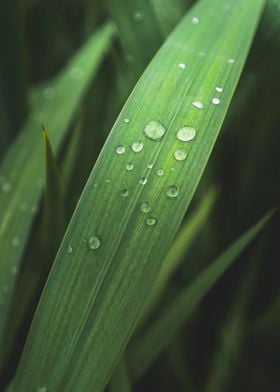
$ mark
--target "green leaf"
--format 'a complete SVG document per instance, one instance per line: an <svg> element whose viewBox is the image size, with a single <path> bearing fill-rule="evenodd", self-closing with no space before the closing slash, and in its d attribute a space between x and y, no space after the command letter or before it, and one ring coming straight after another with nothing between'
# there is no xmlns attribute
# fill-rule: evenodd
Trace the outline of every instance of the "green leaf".
<svg viewBox="0 0 280 392"><path fill-rule="evenodd" d="M93 389L98 392L104 389L137 323L147 297L154 283L160 268L194 193L216 140L248 52L263 4L262 0L228 1L230 12L217 0L213 0L210 8L207 0L202 0L178 26L163 45L139 81L119 116L106 142L82 194L58 253L36 312L14 383L14 390L27 391L46 385L48 389L71 391ZM177 130L186 126L197 128L197 133L194 141L185 143L176 139ZM161 140L153 140L145 136L143 131L148 124L151 138L167 129ZM193 101L202 101L205 107L201 110L192 105ZM224 90L222 94L215 91L216 86L222 86ZM193 23L193 15L199 18L200 23ZM184 156L183 149L187 152L187 160L179 160ZM164 176L158 176L158 169L163 170ZM186 63L186 70L177 65ZM156 123L156 128L151 136L151 129ZM69 245L74 250L68 253Z"/></svg>
<svg viewBox="0 0 280 392"><path fill-rule="evenodd" d="M168 307L153 323L145 332L143 336L132 342L128 349L127 360L129 367L129 371L133 380L138 381L153 363L156 359L168 346L179 331L208 292L233 263L241 253L256 236L267 222L272 214L268 214L245 233L216 260L212 263L203 271L198 276L186 289L182 291Z"/></svg>
<svg viewBox="0 0 280 392"><path fill-rule="evenodd" d="M22 256L42 191L41 187L44 174L44 164L41 138L40 133L40 125L44 124L49 130L49 135L52 141L54 152L57 153L64 139L74 114L92 78L111 43L114 29L110 23L95 34L70 62L58 77L47 85L34 91L32 99L32 108L30 116L23 130L7 155L0 172L0 203L1 207L0 214L0 229L1 251L5 257L1 257L0 264L0 346L2 332L4 327L16 277L15 273L19 267Z"/></svg>
<svg viewBox="0 0 280 392"><path fill-rule="evenodd" d="M128 392L132 391L126 364L124 359L122 359L118 364L114 372L113 376L111 380L108 388L108 392Z"/></svg>

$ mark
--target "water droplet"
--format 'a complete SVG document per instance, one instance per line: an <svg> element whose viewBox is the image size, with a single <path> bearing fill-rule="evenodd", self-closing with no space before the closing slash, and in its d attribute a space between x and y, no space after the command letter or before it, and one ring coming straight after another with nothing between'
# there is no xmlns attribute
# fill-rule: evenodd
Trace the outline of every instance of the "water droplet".
<svg viewBox="0 0 280 392"><path fill-rule="evenodd" d="M140 209L143 213L147 213L151 210L151 206L150 206L149 202L144 202L140 205Z"/></svg>
<svg viewBox="0 0 280 392"><path fill-rule="evenodd" d="M152 121L151 121L146 125L144 129L144 133L148 138L153 140L156 141L161 139L165 133L166 131L165 127L159 122L154 120Z"/></svg>
<svg viewBox="0 0 280 392"><path fill-rule="evenodd" d="M47 387L46 386L42 386L38 388L37 391L38 392L47 392Z"/></svg>
<svg viewBox="0 0 280 392"><path fill-rule="evenodd" d="M144 185L147 183L147 178L144 177L140 178L139 183L139 184Z"/></svg>
<svg viewBox="0 0 280 392"><path fill-rule="evenodd" d="M147 166L148 169L152 169L154 165L153 163L148 163Z"/></svg>
<svg viewBox="0 0 280 392"><path fill-rule="evenodd" d="M9 182L5 182L2 186L2 191L5 193L9 193L11 189L11 184Z"/></svg>
<svg viewBox="0 0 280 392"><path fill-rule="evenodd" d="M157 221L156 218L152 217L150 217L146 219L146 223L148 226L152 226L156 225Z"/></svg>
<svg viewBox="0 0 280 392"><path fill-rule="evenodd" d="M43 95L45 99L50 100L54 98L56 93L55 91L56 90L51 87L48 87L43 90Z"/></svg>
<svg viewBox="0 0 280 392"><path fill-rule="evenodd" d="M168 197L174 198L178 196L179 191L177 187L174 185L172 186L171 186L168 188L166 193Z"/></svg>
<svg viewBox="0 0 280 392"><path fill-rule="evenodd" d="M223 92L223 88L217 86L216 89L216 91L220 93Z"/></svg>
<svg viewBox="0 0 280 392"><path fill-rule="evenodd" d="M138 141L137 142L133 142L131 146L132 150L133 151L138 153L138 152L142 151L142 150L144 146L142 142Z"/></svg>
<svg viewBox="0 0 280 392"><path fill-rule="evenodd" d="M179 149L174 152L174 156L177 161L182 161L186 159L187 155L186 151L182 149Z"/></svg>
<svg viewBox="0 0 280 392"><path fill-rule="evenodd" d="M110 183L111 179L110 181L110 178L107 178L105 181L105 183Z"/></svg>
<svg viewBox="0 0 280 392"><path fill-rule="evenodd" d="M160 168L159 168L156 173L158 176L163 176L164 174L164 170Z"/></svg>
<svg viewBox="0 0 280 392"><path fill-rule="evenodd" d="M124 118L124 123L129 123L130 121L130 119L128 118Z"/></svg>
<svg viewBox="0 0 280 392"><path fill-rule="evenodd" d="M178 130L177 135L177 139L181 141L186 142L190 141L194 139L196 135L196 131L194 128L190 127L182 127L182 128Z"/></svg>
<svg viewBox="0 0 280 392"><path fill-rule="evenodd" d="M227 60L228 64L232 64L236 61L232 58L231 58Z"/></svg>
<svg viewBox="0 0 280 392"><path fill-rule="evenodd" d="M178 66L180 69L185 69L186 67L187 66L183 63L179 63Z"/></svg>
<svg viewBox="0 0 280 392"><path fill-rule="evenodd" d="M119 145L116 149L116 153L119 155L123 154L125 151L125 147L123 145Z"/></svg>
<svg viewBox="0 0 280 392"><path fill-rule="evenodd" d="M14 247L18 247L20 244L20 239L18 237L14 237L12 240L12 246Z"/></svg>
<svg viewBox="0 0 280 392"><path fill-rule="evenodd" d="M133 16L134 21L138 22L138 23L143 21L143 16L142 12L138 11L136 11Z"/></svg>
<svg viewBox="0 0 280 392"><path fill-rule="evenodd" d="M68 254L71 254L73 250L72 246L70 245L69 244L67 251Z"/></svg>
<svg viewBox="0 0 280 392"><path fill-rule="evenodd" d="M195 17L192 17L192 23L195 24L199 24L199 18Z"/></svg>
<svg viewBox="0 0 280 392"><path fill-rule="evenodd" d="M199 101L193 101L192 104L193 106L199 109L202 109L203 107L203 103Z"/></svg>
<svg viewBox="0 0 280 392"><path fill-rule="evenodd" d="M84 75L84 71L81 67L77 66L73 67L70 71L70 77L75 80L80 80Z"/></svg>
<svg viewBox="0 0 280 392"><path fill-rule="evenodd" d="M95 250L99 248L101 244L101 242L99 237L95 235L96 236L90 236L88 239L87 244L88 242L88 247L93 250Z"/></svg>
<svg viewBox="0 0 280 392"><path fill-rule="evenodd" d="M130 196L129 195L129 193L128 189L125 189L121 190L121 196L126 197Z"/></svg>
<svg viewBox="0 0 280 392"><path fill-rule="evenodd" d="M126 170L128 171L132 171L134 169L134 165L132 163L128 163L126 166Z"/></svg>
<svg viewBox="0 0 280 392"><path fill-rule="evenodd" d="M218 98L213 98L212 100L212 104L217 105L221 104L220 103L220 99Z"/></svg>
<svg viewBox="0 0 280 392"><path fill-rule="evenodd" d="M99 187L97 186L99 185L95 183L93 186L95 188Z"/></svg>

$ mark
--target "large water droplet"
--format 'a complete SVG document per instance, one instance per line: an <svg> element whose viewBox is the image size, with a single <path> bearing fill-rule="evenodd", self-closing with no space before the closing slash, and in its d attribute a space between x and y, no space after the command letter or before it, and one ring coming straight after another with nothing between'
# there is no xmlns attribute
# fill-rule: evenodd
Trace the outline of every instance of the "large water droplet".
<svg viewBox="0 0 280 392"><path fill-rule="evenodd" d="M212 100L212 104L217 105L221 104L220 103L220 99L218 98L213 98Z"/></svg>
<svg viewBox="0 0 280 392"><path fill-rule="evenodd" d="M125 151L125 147L123 145L119 145L116 149L116 153L119 155L123 154Z"/></svg>
<svg viewBox="0 0 280 392"><path fill-rule="evenodd" d="M159 122L154 120L152 121L151 121L146 125L144 129L144 133L148 138L156 141L161 139L165 133L166 131L165 127Z"/></svg>
<svg viewBox="0 0 280 392"><path fill-rule="evenodd" d="M146 219L146 223L148 226L152 226L156 225L157 221L156 218L152 217L150 217Z"/></svg>
<svg viewBox="0 0 280 392"><path fill-rule="evenodd" d="M95 235L96 236L90 236L88 239L87 244L88 242L88 246L91 250L95 250L98 249L101 245L101 241L99 237Z"/></svg>
<svg viewBox="0 0 280 392"><path fill-rule="evenodd" d="M159 176L160 177L164 175L164 170L160 168L159 169L158 168L156 172L157 176Z"/></svg>
<svg viewBox="0 0 280 392"><path fill-rule="evenodd" d="M192 104L193 106L199 109L202 109L203 107L203 103L199 101L193 101Z"/></svg>
<svg viewBox="0 0 280 392"><path fill-rule="evenodd" d="M125 189L121 190L121 196L126 197L130 196L129 195L129 193L128 189Z"/></svg>
<svg viewBox="0 0 280 392"><path fill-rule="evenodd" d="M199 18L197 17L192 17L192 23L195 24L199 24Z"/></svg>
<svg viewBox="0 0 280 392"><path fill-rule="evenodd" d="M134 165L132 163L128 163L126 166L126 170L128 171L132 171L134 169Z"/></svg>
<svg viewBox="0 0 280 392"><path fill-rule="evenodd" d="M142 142L140 141L135 141L137 142L133 142L131 146L132 151L136 152L137 153L141 151L142 151L142 150L144 146Z"/></svg>
<svg viewBox="0 0 280 392"><path fill-rule="evenodd" d="M196 130L192 127L182 127L182 128L178 130L177 135L177 139L181 141L186 142L190 141L194 139L196 135Z"/></svg>
<svg viewBox="0 0 280 392"><path fill-rule="evenodd" d="M151 210L151 206L150 206L149 202L144 202L140 205L140 209L143 213L147 213Z"/></svg>
<svg viewBox="0 0 280 392"><path fill-rule="evenodd" d="M147 178L145 177L141 177L143 178L140 178L139 182L141 185L145 185L147 182Z"/></svg>
<svg viewBox="0 0 280 392"><path fill-rule="evenodd" d="M50 87L48 87L43 90L43 95L45 99L50 100L54 98L56 93L54 88Z"/></svg>
<svg viewBox="0 0 280 392"><path fill-rule="evenodd" d="M174 156L177 161L182 161L186 159L187 155L186 151L182 149L179 149L174 152Z"/></svg>
<svg viewBox="0 0 280 392"><path fill-rule="evenodd" d="M168 197L174 198L178 196L179 191L177 187L174 185L173 185L168 188L166 193Z"/></svg>

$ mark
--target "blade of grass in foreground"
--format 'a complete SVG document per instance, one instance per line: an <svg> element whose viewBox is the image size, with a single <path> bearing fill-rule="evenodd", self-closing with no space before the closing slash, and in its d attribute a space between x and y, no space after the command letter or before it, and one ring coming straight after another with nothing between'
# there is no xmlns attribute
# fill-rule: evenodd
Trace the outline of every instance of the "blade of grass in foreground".
<svg viewBox="0 0 280 392"><path fill-rule="evenodd" d="M202 0L178 26L166 41L144 73L120 114L92 172L66 232L37 309L15 379L14 390L27 391L33 390L43 385L50 390L76 391L93 389L98 392L104 389L138 321L145 301L198 184L220 129L247 55L264 1L260 0L227 0L226 7L218 0L212 0L209 8L209 0Z"/></svg>
<svg viewBox="0 0 280 392"><path fill-rule="evenodd" d="M267 222L272 214L268 214L245 233L216 260L208 267L183 291L179 295L173 302L148 329L143 336L136 340L128 349L127 362L132 379L135 381L139 380L162 352L172 341L180 329L208 292L233 263L241 253L256 236Z"/></svg>

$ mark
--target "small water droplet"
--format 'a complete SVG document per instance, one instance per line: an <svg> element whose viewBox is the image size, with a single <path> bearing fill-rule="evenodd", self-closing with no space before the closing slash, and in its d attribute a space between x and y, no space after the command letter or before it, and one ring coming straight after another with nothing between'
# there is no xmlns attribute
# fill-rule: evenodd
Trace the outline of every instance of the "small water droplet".
<svg viewBox="0 0 280 392"><path fill-rule="evenodd" d="M5 193L9 193L11 189L11 184L9 182L5 182L2 186L2 191Z"/></svg>
<svg viewBox="0 0 280 392"><path fill-rule="evenodd" d="M179 191L177 187L174 185L173 185L168 188L166 193L168 197L174 198L178 196Z"/></svg>
<svg viewBox="0 0 280 392"><path fill-rule="evenodd" d="M156 171L156 174L160 177L164 175L164 170L160 168Z"/></svg>
<svg viewBox="0 0 280 392"><path fill-rule="evenodd" d="M187 66L183 63L179 63L178 66L180 69L185 69L186 67Z"/></svg>
<svg viewBox="0 0 280 392"><path fill-rule="evenodd" d="M135 141L137 142L133 142L131 146L132 150L133 151L137 153L141 151L142 151L142 150L144 146L142 142L140 141Z"/></svg>
<svg viewBox="0 0 280 392"><path fill-rule="evenodd" d="M88 246L91 250L95 250L99 248L101 244L101 241L99 237L95 235L94 236L90 236L88 239L87 244L88 242Z"/></svg>
<svg viewBox="0 0 280 392"><path fill-rule="evenodd" d="M123 154L125 151L125 147L123 145L119 145L116 149L116 153L119 155Z"/></svg>
<svg viewBox="0 0 280 392"><path fill-rule="evenodd" d="M70 245L69 244L67 251L68 254L71 254L73 250L72 246Z"/></svg>
<svg viewBox="0 0 280 392"><path fill-rule="evenodd" d="M152 169L154 165L153 163L148 163L147 166L148 169Z"/></svg>
<svg viewBox="0 0 280 392"><path fill-rule="evenodd" d="M187 155L186 151L182 149L179 149L174 152L174 156L177 161L182 161L186 159Z"/></svg>
<svg viewBox="0 0 280 392"><path fill-rule="evenodd" d="M107 178L105 181L105 183L110 183L111 179L110 181L110 178Z"/></svg>
<svg viewBox="0 0 280 392"><path fill-rule="evenodd" d="M195 24L199 24L199 18L197 17L192 17L192 23Z"/></svg>
<svg viewBox="0 0 280 392"><path fill-rule="evenodd" d="M141 179L140 177L139 184L144 185L147 183L147 178L146 177L142 177Z"/></svg>
<svg viewBox="0 0 280 392"><path fill-rule="evenodd" d="M129 195L129 193L128 189L125 189L121 190L121 196L126 197L130 196Z"/></svg>
<svg viewBox="0 0 280 392"><path fill-rule="evenodd" d="M223 92L223 88L217 86L216 89L216 91L220 93Z"/></svg>
<svg viewBox="0 0 280 392"><path fill-rule="evenodd" d="M152 226L156 225L157 222L156 218L152 217L150 217L146 219L146 225L151 226Z"/></svg>
<svg viewBox="0 0 280 392"><path fill-rule="evenodd" d="M37 391L38 392L47 392L47 387L46 386L42 386L38 388Z"/></svg>
<svg viewBox="0 0 280 392"><path fill-rule="evenodd" d="M123 122L124 120L124 123L129 123L130 121L130 119L128 118L124 118Z"/></svg>
<svg viewBox="0 0 280 392"><path fill-rule="evenodd" d="M181 141L186 142L190 141L194 139L196 135L196 130L192 127L182 127L182 128L178 130L177 135L177 139Z"/></svg>
<svg viewBox="0 0 280 392"><path fill-rule="evenodd" d="M144 202L140 205L140 209L143 213L147 213L151 210L151 206L150 206L149 202Z"/></svg>
<svg viewBox="0 0 280 392"><path fill-rule="evenodd" d="M81 67L77 66L73 67L70 71L70 77L75 80L80 80L84 75L84 71Z"/></svg>
<svg viewBox="0 0 280 392"><path fill-rule="evenodd" d="M95 183L93 186L95 188L99 187L97 186L99 185Z"/></svg>
<svg viewBox="0 0 280 392"><path fill-rule="evenodd" d="M201 52L198 52L198 55L201 57L205 57L206 55L207 54L203 51L199 51Z"/></svg>
<svg viewBox="0 0 280 392"><path fill-rule="evenodd" d="M18 247L20 244L20 239L18 237L14 237L12 240L12 246L14 247Z"/></svg>
<svg viewBox="0 0 280 392"><path fill-rule="evenodd" d="M152 121L151 121L145 126L144 130L144 134L150 139L156 141L161 139L165 133L166 131L165 127L159 122L154 120Z"/></svg>
<svg viewBox="0 0 280 392"><path fill-rule="evenodd" d="M218 98L213 98L212 100L212 104L217 105L221 104L220 103L220 99Z"/></svg>
<svg viewBox="0 0 280 392"><path fill-rule="evenodd" d="M48 87L43 90L43 95L45 99L50 100L54 98L56 93L54 88L50 87Z"/></svg>
<svg viewBox="0 0 280 392"><path fill-rule="evenodd" d="M228 64L232 64L236 61L232 58L231 58L227 60Z"/></svg>
<svg viewBox="0 0 280 392"><path fill-rule="evenodd" d="M193 101L192 104L193 106L199 109L202 109L203 107L203 103L199 101Z"/></svg>
<svg viewBox="0 0 280 392"><path fill-rule="evenodd" d="M134 21L140 23L138 22L142 22L144 17L143 16L142 12L138 11L136 11L133 15L133 17Z"/></svg>
<svg viewBox="0 0 280 392"><path fill-rule="evenodd" d="M134 165L132 163L128 163L126 166L126 170L128 171L132 171L134 169Z"/></svg>

